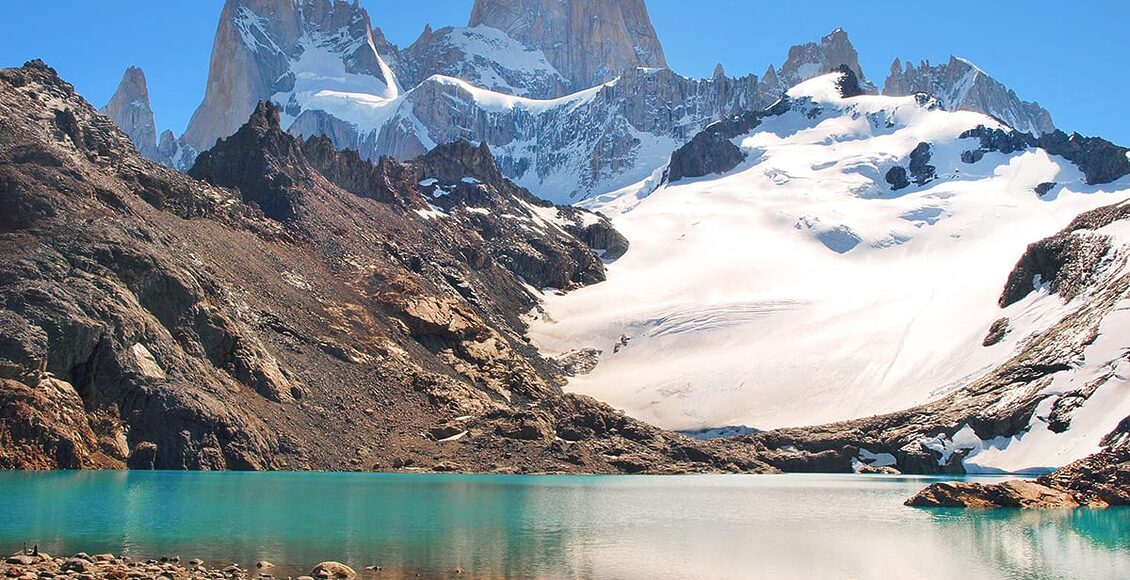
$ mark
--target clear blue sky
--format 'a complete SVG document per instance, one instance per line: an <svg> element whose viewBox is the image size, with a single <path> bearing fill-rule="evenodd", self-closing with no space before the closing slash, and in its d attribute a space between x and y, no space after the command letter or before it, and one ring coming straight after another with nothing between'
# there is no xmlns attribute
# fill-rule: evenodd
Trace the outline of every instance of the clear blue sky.
<svg viewBox="0 0 1130 580"><path fill-rule="evenodd" d="M1130 25L1130 3L1123 0L951 0L947 2L808 0L802 3L758 0L648 0L648 5L672 69L687 76L708 76L719 61L729 74L762 73L768 65L782 62L790 45L815 40L839 26L847 30L860 53L864 72L880 86L894 57L939 62L954 54L970 59L1028 100L1036 100L1050 110L1058 126L1130 145L1130 116L1125 113L1130 84L1125 38ZM166 1L162 0L0 0L0 20L6 24L0 39L0 66L16 66L32 58L42 58L61 72L89 100L100 107L109 99L125 67L136 64L146 71L159 128L182 132L203 94L212 40L223 0ZM428 22L435 27L466 24L473 0L361 0L375 23L399 46L410 44Z"/></svg>

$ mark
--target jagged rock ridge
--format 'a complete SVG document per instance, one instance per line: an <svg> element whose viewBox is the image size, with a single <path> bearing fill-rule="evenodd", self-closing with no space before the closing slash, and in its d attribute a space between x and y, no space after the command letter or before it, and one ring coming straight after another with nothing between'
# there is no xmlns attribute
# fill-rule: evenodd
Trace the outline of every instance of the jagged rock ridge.
<svg viewBox="0 0 1130 580"><path fill-rule="evenodd" d="M946 64L932 65L925 60L916 68L910 61L903 65L900 59L895 59L884 85L883 94L891 96L905 96L920 92L926 92L939 98L948 110L966 110L984 113L999 119L1018 131L1038 136L1055 130L1051 115L1037 103L1023 101L1012 91L967 60L952 56Z"/></svg>

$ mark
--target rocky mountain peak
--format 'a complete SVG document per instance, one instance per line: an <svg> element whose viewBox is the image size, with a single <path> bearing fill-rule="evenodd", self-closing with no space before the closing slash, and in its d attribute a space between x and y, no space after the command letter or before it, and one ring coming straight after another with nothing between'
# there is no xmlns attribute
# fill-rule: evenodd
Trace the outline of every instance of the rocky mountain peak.
<svg viewBox="0 0 1130 580"><path fill-rule="evenodd" d="M245 203L258 205L266 216L281 222L288 222L298 218L303 190L308 190L315 175L295 138L281 129L280 112L277 106L267 101L260 101L246 123L232 136L219 140L213 148L200 154L188 174L221 187L231 187L239 190Z"/></svg>
<svg viewBox="0 0 1130 580"><path fill-rule="evenodd" d="M444 181L456 181L466 177L470 177L493 183L504 179L486 141L482 142L477 146L466 140L459 140L439 145L416 161L424 167L429 177L434 177Z"/></svg>
<svg viewBox="0 0 1130 580"><path fill-rule="evenodd" d="M550 63L572 83L574 89L594 86L615 78L622 71L639 67L652 68L667 68L665 56L643 0L476 0L469 23L471 27L486 26L498 29L527 46L543 51Z"/></svg>
<svg viewBox="0 0 1130 580"><path fill-rule="evenodd" d="M183 138L184 144L196 150L208 149L218 138L233 134L248 117L259 100L272 98L287 105L287 111L295 116L303 109L302 97L330 82L340 83L348 75L356 75L350 86L338 88L392 98L399 92L392 71L378 54L368 13L356 3L332 0L227 0L222 11L213 48L205 98L192 118Z"/></svg>
<svg viewBox="0 0 1130 580"><path fill-rule="evenodd" d="M128 135L140 153L149 158L154 158L157 151L157 138L154 117L151 107L145 75L142 69L135 66L127 67L117 89L107 105L98 112L108 116Z"/></svg>
<svg viewBox="0 0 1130 580"><path fill-rule="evenodd" d="M1002 121L1018 131L1038 136L1056 130L1050 114L1037 103L1023 101L1011 90L966 59L951 56L947 63L934 65L924 59L917 67L911 62L902 63L898 58L892 64L891 71L884 84L883 94L893 96L904 96L920 92L928 93L937 97L948 110L966 110L988 114Z"/></svg>
<svg viewBox="0 0 1130 580"><path fill-rule="evenodd" d="M768 94L784 93L790 87L815 77L832 72L843 66L850 69L858 80L862 89L867 93L878 92L873 84L868 81L861 68L858 55L845 30L838 28L818 41L794 46L789 51L787 59L780 69L767 71L763 84ZM776 86L770 86L771 77L777 77Z"/></svg>

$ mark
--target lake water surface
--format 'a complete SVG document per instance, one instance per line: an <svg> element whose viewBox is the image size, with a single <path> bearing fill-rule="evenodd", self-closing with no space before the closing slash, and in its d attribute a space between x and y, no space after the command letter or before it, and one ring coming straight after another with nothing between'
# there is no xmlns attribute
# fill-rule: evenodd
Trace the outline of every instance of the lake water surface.
<svg viewBox="0 0 1130 580"><path fill-rule="evenodd" d="M300 574L321 560L342 560L359 570L370 564L386 568L378 577L449 575L458 566L467 577L734 578L1130 578L1130 510L969 511L908 509L902 502L932 480L907 477L814 475L632 477L415 475L410 474L120 472L0 473L0 549L11 554L26 541L54 554L109 552L147 557L171 555L252 566L261 559L282 565L275 575Z"/></svg>

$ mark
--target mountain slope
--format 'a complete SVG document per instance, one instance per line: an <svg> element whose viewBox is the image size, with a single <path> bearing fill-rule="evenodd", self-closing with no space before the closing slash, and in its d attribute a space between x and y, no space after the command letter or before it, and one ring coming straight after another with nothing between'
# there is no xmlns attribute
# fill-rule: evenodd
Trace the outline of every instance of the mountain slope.
<svg viewBox="0 0 1130 580"><path fill-rule="evenodd" d="M1127 314L1130 303L1130 201L1082 213L1059 233L1030 245L1012 271L999 300L999 317L983 344L990 350L1009 340L1017 345L1000 365L938 401L888 415L816 427L783 430L757 435L757 441L777 450L772 462L790 470L843 471L877 463L907 471L932 473L1045 471L1107 449L1123 446L1130 440L1130 394Z"/></svg>
<svg viewBox="0 0 1130 580"><path fill-rule="evenodd" d="M991 348L980 345L999 314L997 300L1002 285L1027 244L1065 226L1077 213L1130 196L1126 180L1095 186L1074 163L1042 149L986 147L976 128L1008 129L990 117L970 112L947 112L929 97L842 96L844 74L833 74L800 84L771 112L712 142L738 151L723 174L686 179L661 186L646 197L619 198L601 208L633 244L631 251L609 268L609 282L563 296L548 296L531 334L546 354L585 346L604 350L593 373L571 380L569 389L595 396L672 429L744 424L764 428L821 423L895 411L942 398L1005 361L1038 326L1011 334Z"/></svg>
<svg viewBox="0 0 1130 580"><path fill-rule="evenodd" d="M540 357L526 341L521 313L534 306L536 291L525 281L574 287L603 279L603 266L581 237L610 249L617 236L599 215L534 202L528 193L501 179L487 148L450 144L410 164L387 160L374 167L321 141L302 142L281 130L277 108L261 103L237 133L201 155L191 178L138 157L128 138L40 61L19 68L0 71L0 189L6 209L0 230L0 466L11 468L320 469L394 469L610 472L767 469L753 447L725 442L702 443L637 422L591 399L560 393L561 363Z"/></svg>
<svg viewBox="0 0 1130 580"><path fill-rule="evenodd" d="M525 97L542 98L555 98L567 94L573 83L550 64L542 50L527 47L498 29L485 26L468 28L445 28L432 32L429 28L410 46L398 54L399 67L397 71L401 82L409 86L414 86L434 75L454 77L491 91Z"/></svg>

